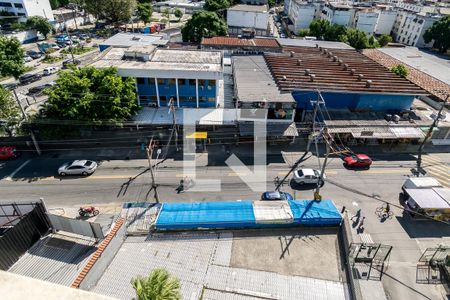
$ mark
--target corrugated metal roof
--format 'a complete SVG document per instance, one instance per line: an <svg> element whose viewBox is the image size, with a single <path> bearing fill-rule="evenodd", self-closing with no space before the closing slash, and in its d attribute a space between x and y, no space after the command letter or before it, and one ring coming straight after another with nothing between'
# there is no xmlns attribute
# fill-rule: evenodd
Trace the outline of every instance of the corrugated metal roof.
<svg viewBox="0 0 450 300"><path fill-rule="evenodd" d="M94 246L95 240L87 238L80 238L73 235L50 234L39 241L22 256L8 271L30 277L68 286L72 283L83 268L92 254L96 249Z"/></svg>
<svg viewBox="0 0 450 300"><path fill-rule="evenodd" d="M265 13L269 10L268 9L267 5L253 5L239 4L232 7L228 8L229 11L234 11L253 12Z"/></svg>
<svg viewBox="0 0 450 300"><path fill-rule="evenodd" d="M333 49L298 47L284 47L285 54L266 53L264 56L271 73L281 91L310 90L334 91L368 93L396 94L409 95L425 95L427 93L419 87L405 79L391 72L381 65L354 50Z"/></svg>

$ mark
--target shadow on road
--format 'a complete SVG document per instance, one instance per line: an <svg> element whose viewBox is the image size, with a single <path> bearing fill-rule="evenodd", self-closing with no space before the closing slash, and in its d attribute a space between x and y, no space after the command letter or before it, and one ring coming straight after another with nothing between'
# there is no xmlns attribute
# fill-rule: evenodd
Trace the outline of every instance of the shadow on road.
<svg viewBox="0 0 450 300"><path fill-rule="evenodd" d="M403 216L396 216L397 220L403 228L410 238L435 238L450 237L450 226L444 223L439 222L430 220L416 220L412 218L406 213L404 211Z"/></svg>

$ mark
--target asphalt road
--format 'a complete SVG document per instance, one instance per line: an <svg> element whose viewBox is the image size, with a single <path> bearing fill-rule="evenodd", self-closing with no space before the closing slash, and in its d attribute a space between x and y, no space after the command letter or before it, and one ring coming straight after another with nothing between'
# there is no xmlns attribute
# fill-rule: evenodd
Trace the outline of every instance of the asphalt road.
<svg viewBox="0 0 450 300"><path fill-rule="evenodd" d="M413 221L408 216L404 216L401 209L391 206L395 215L390 219L381 222L375 214L375 209L383 204L376 199L356 193L353 189L368 195L376 196L397 206L400 189L406 178L411 175L410 170L415 164L414 157L409 155L378 157L370 170L358 171L344 169L341 160L334 158L329 161L326 174L328 179L321 191L324 199L332 199L340 209L345 206L351 216L359 207L366 218L365 231L374 241L394 246L383 280L383 284L390 299L442 299L445 292L440 285L416 284L416 264L422 253L427 247L434 247L440 244L450 244L450 226L430 221ZM24 156L17 160L0 163L0 198L3 202L44 199L50 208L65 207L75 207L86 204L119 206L123 201L154 201L154 195L150 188L150 175L147 171L148 162L144 159L132 160L103 160L95 173L88 177L59 178L56 174L57 169L62 163L80 156L67 153L54 158L49 154L39 157ZM220 164L216 166L201 166L197 168L198 179L221 179L221 191L187 191L178 195L175 190L184 174L181 161L168 160L158 166L156 174L159 195L162 202L189 201L209 201L251 199L259 199L261 193L252 191L239 177L251 178L252 174L248 173L236 174L229 168ZM441 176L443 183L447 185L450 154L434 154L425 156L424 160L425 168ZM277 176L282 177L288 169L288 165L277 159L267 166L266 186L268 191L274 189L273 178ZM298 199L312 199L314 186L302 187L302 190L293 190L289 185L285 185L282 190L290 192ZM311 156L302 167L317 167L317 158Z"/></svg>

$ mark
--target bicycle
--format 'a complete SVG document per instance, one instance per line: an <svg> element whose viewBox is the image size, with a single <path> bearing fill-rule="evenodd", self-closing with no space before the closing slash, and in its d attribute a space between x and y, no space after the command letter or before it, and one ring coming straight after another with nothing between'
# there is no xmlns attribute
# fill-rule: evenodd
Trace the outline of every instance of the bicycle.
<svg viewBox="0 0 450 300"><path fill-rule="evenodd" d="M387 205L382 205L382 206L377 208L375 212L379 219L391 219L394 214L390 209L389 204L385 204Z"/></svg>

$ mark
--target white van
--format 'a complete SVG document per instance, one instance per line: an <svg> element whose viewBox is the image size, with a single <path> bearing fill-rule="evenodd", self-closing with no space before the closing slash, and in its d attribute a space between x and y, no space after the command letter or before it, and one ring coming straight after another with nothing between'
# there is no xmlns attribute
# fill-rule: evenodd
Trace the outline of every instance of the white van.
<svg viewBox="0 0 450 300"><path fill-rule="evenodd" d="M53 67L48 67L43 70L43 75L47 76L55 73L58 71L58 67L51 66Z"/></svg>

